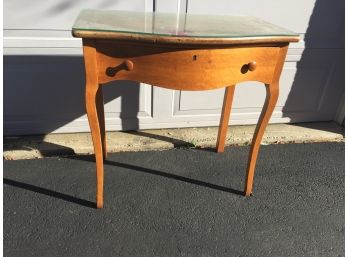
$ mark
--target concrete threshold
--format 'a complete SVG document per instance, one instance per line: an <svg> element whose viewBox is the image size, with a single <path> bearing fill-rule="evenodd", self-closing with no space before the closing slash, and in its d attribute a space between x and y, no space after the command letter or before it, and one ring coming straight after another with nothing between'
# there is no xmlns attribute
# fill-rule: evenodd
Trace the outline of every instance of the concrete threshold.
<svg viewBox="0 0 348 257"><path fill-rule="evenodd" d="M133 131L107 132L107 152L139 151L160 150L171 149L177 147L195 147L202 148L215 147L218 129L218 127L205 127L199 128L161 129ZM67 134L52 134L37 136L4 137L4 159L11 160L26 159L79 154L89 154L93 153L93 148L90 133L71 133ZM282 124L269 124L263 137L262 144L304 143L315 142L335 142L344 141L344 128L333 122L316 122L314 123ZM230 126L226 140L226 145L246 145L250 144L256 125L244 125L242 126Z"/></svg>

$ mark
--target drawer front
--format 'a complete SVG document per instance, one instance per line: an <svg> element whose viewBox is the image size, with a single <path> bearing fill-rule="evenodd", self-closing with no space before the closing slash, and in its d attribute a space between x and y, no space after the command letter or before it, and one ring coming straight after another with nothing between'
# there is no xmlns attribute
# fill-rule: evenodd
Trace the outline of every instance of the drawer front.
<svg viewBox="0 0 348 257"><path fill-rule="evenodd" d="M97 42L98 78L101 84L116 80L133 80L167 88L182 90L201 90L218 88L246 81L259 81L267 84L271 83L273 75L277 62L279 51L279 47L241 47L210 49L186 49L153 45L127 44L123 42L119 43Z"/></svg>

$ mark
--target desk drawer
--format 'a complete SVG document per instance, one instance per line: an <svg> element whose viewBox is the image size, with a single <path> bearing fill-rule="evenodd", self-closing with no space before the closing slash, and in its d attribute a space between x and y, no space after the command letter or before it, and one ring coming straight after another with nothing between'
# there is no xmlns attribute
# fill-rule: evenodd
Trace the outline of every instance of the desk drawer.
<svg viewBox="0 0 348 257"><path fill-rule="evenodd" d="M185 49L179 46L175 47L171 46L169 47L152 44L143 45L139 44L128 44L124 42L116 43L97 41L98 78L100 84L105 83L115 80L134 80L158 86L181 90L200 90L218 88L246 81L259 81L265 83L271 83L278 57L280 47L261 46L253 47L236 47L212 49L201 49L197 48Z"/></svg>

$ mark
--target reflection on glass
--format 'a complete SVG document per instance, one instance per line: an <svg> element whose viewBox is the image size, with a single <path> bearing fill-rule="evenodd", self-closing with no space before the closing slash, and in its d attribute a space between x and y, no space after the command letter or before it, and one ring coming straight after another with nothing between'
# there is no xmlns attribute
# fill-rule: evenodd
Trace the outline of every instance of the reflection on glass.
<svg viewBox="0 0 348 257"><path fill-rule="evenodd" d="M254 17L248 16L209 15L193 14L180 14L140 12L119 11L111 10L82 10L73 26L73 30L101 31L146 34L172 36L197 37L244 37L267 36L297 36L298 34Z"/></svg>

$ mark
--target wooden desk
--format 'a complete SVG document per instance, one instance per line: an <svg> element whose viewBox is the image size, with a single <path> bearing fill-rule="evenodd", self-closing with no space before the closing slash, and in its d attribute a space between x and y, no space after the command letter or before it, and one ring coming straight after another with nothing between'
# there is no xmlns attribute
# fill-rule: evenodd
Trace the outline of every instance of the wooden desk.
<svg viewBox="0 0 348 257"><path fill-rule="evenodd" d="M266 100L255 131L250 150L244 193L247 197L251 195L256 162L262 137L277 101L279 90L279 79L283 66L289 43L299 41L299 36L295 33L252 17L238 16L184 15L114 11L83 10L80 14L75 23L72 30L73 36L83 38L83 49L86 73L86 91L85 95L87 114L91 130L96 160L97 182L97 208L103 208L103 186L104 182L103 167L103 160L107 155L102 85L115 80L132 80L166 88L178 90L205 90L225 87L225 94L216 147L217 152L223 152L235 86L238 83L246 81L258 81L265 84L267 92Z"/></svg>

